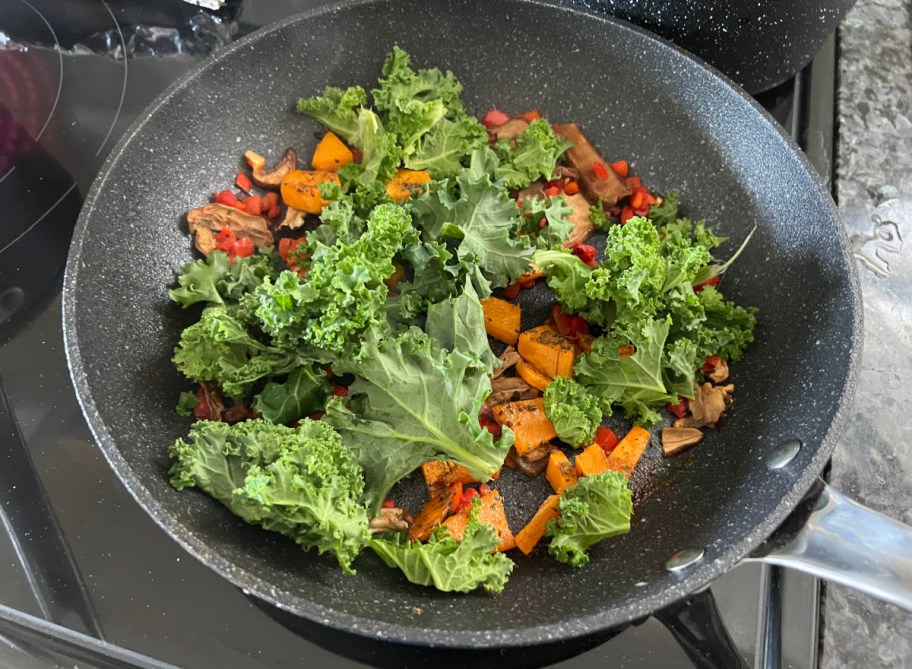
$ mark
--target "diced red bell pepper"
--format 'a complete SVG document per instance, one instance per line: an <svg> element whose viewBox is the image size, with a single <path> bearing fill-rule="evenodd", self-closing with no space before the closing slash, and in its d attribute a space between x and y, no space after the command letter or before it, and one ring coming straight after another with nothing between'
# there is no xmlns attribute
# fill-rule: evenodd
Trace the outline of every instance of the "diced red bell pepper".
<svg viewBox="0 0 912 669"><path fill-rule="evenodd" d="M383 508L390 509L395 508L395 501L391 498L387 498L382 501L381 508Z"/></svg>
<svg viewBox="0 0 912 669"><path fill-rule="evenodd" d="M565 194L570 195L574 195L580 192L579 184L575 181L568 181L565 185L563 190Z"/></svg>
<svg viewBox="0 0 912 669"><path fill-rule="evenodd" d="M263 211L263 200L261 196L257 195L251 195L244 200L244 210L248 213L254 215L260 215Z"/></svg>
<svg viewBox="0 0 912 669"><path fill-rule="evenodd" d="M237 207L238 203L238 199L234 193L228 190L223 190L215 194L215 199L218 203L226 206Z"/></svg>
<svg viewBox="0 0 912 669"><path fill-rule="evenodd" d="M308 415L307 418L311 419L312 420L321 420L324 415L325 415L323 411L317 411Z"/></svg>
<svg viewBox="0 0 912 669"><path fill-rule="evenodd" d="M627 179L629 172L629 163L625 160L620 160L610 163L611 169L622 179Z"/></svg>
<svg viewBox="0 0 912 669"><path fill-rule="evenodd" d="M302 237L300 238L283 238L279 240L278 249L279 257L287 263L289 255L301 244L306 243L306 237Z"/></svg>
<svg viewBox="0 0 912 669"><path fill-rule="evenodd" d="M668 403L666 406L667 411L678 418L682 418L687 414L689 405L686 397L678 396L679 403L677 404Z"/></svg>
<svg viewBox="0 0 912 669"><path fill-rule="evenodd" d="M721 279L721 275L715 275L706 281L701 283L694 286L693 287L694 292L697 293L701 292L705 287L710 286L716 287L719 284Z"/></svg>
<svg viewBox="0 0 912 669"><path fill-rule="evenodd" d="M279 197L278 193L271 191L262 196L262 206L264 210L279 204Z"/></svg>
<svg viewBox="0 0 912 669"><path fill-rule="evenodd" d="M481 427L489 431L495 439L499 438L502 434L502 426L488 414L484 413L479 415L479 423Z"/></svg>
<svg viewBox="0 0 912 669"><path fill-rule="evenodd" d="M490 128L502 125L510 120L510 116L505 113L500 111L495 108L493 108L485 114L481 120L481 122L485 127Z"/></svg>
<svg viewBox="0 0 912 669"><path fill-rule="evenodd" d="M463 492L461 501L457 510L457 512L470 508L472 504L473 499L480 497L478 490L474 488L465 488Z"/></svg>
<svg viewBox="0 0 912 669"><path fill-rule="evenodd" d="M273 205L267 210L266 214L267 218L272 219L276 218L280 213L280 207L277 205Z"/></svg>
<svg viewBox="0 0 912 669"><path fill-rule="evenodd" d="M490 486L486 483L481 483L478 488L479 496L483 496L491 492Z"/></svg>
<svg viewBox="0 0 912 669"><path fill-rule="evenodd" d="M559 195L562 191L560 187L556 186L550 186L544 189L544 194L549 197Z"/></svg>
<svg viewBox="0 0 912 669"><path fill-rule="evenodd" d="M216 245L216 249L224 251L227 253L231 250L232 246L237 240L236 234L229 228L224 227L215 235Z"/></svg>
<svg viewBox="0 0 912 669"><path fill-rule="evenodd" d="M641 210L646 206L648 193L645 188L642 187L634 188L629 200L629 205L635 210Z"/></svg>
<svg viewBox="0 0 912 669"><path fill-rule="evenodd" d="M598 179L608 179L610 175L606 167L600 162L593 162L593 169L595 174Z"/></svg>
<svg viewBox="0 0 912 669"><path fill-rule="evenodd" d="M509 285L503 289L503 297L506 299L514 299L519 293L521 287L519 283L514 283Z"/></svg>
<svg viewBox="0 0 912 669"><path fill-rule="evenodd" d="M628 205L622 208L619 219L621 225L626 224L635 214L633 208Z"/></svg>
<svg viewBox="0 0 912 669"><path fill-rule="evenodd" d="M599 426L596 431L595 438L595 443L599 445L606 453L611 453L618 444L618 439L613 431L603 426Z"/></svg>
<svg viewBox="0 0 912 669"><path fill-rule="evenodd" d="M572 249L572 253L581 259L585 263L591 267L597 266L596 253L595 247L586 244L575 243Z"/></svg>
<svg viewBox="0 0 912 669"><path fill-rule="evenodd" d="M335 385L332 391L332 395L342 397L348 396L349 392L348 387L340 385Z"/></svg>
<svg viewBox="0 0 912 669"><path fill-rule="evenodd" d="M537 109L533 109L519 115L519 117L524 119L530 122L530 123L534 121L542 118L541 114L539 113Z"/></svg>
<svg viewBox="0 0 912 669"><path fill-rule="evenodd" d="M255 248L253 241L249 238L238 238L231 246L229 252L229 256L248 257L254 254Z"/></svg>
<svg viewBox="0 0 912 669"><path fill-rule="evenodd" d="M626 179L627 186L631 189L643 187L642 179L638 176L631 176Z"/></svg>
<svg viewBox="0 0 912 669"><path fill-rule="evenodd" d="M705 374L709 374L713 372L720 363L720 357L715 355L711 355L706 357L705 363L701 366L700 371Z"/></svg>
<svg viewBox="0 0 912 669"><path fill-rule="evenodd" d="M250 179L247 175L242 172L238 172L236 176L235 182L238 187L245 192L250 193L252 189L253 185Z"/></svg>

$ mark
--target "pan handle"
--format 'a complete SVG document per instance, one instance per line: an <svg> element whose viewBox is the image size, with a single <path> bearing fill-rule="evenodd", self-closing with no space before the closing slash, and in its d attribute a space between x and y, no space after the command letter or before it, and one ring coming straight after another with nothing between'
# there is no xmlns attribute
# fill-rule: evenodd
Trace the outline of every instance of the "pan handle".
<svg viewBox="0 0 912 669"><path fill-rule="evenodd" d="M803 526L795 532L788 531L788 521L747 560L757 560L806 572L831 582L836 582L912 612L912 528L850 500L821 481L817 486L821 491Z"/></svg>

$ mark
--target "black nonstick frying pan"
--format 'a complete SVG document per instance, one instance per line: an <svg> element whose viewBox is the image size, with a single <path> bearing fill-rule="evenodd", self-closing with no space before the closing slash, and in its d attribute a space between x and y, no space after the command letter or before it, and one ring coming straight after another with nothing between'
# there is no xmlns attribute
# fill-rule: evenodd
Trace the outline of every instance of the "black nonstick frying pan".
<svg viewBox="0 0 912 669"><path fill-rule="evenodd" d="M89 424L111 465L140 504L185 548L248 593L313 622L373 638L416 644L484 648L532 645L590 635L648 615L705 585L751 553L778 527L815 483L849 414L860 348L861 304L847 241L830 198L797 149L752 101L706 66L634 27L575 9L517 0L485 4L439 0L392 0L356 3L296 17L243 40L170 88L122 138L89 194L74 237L64 288L64 333L74 381ZM588 567L574 571L542 553L520 560L503 594L456 596L410 585L399 574L366 555L357 561L357 576L345 576L332 561L302 551L283 537L246 525L201 492L175 492L167 482L167 446L187 432L189 423L171 410L184 385L169 361L180 331L193 318L168 301L167 290L192 254L182 216L232 179L245 148L275 154L290 145L309 156L317 124L291 112L294 100L332 85L372 84L394 43L412 53L414 65L451 68L462 81L471 110L537 108L552 121L576 121L610 160L624 157L656 191L679 190L688 216L708 219L733 249L755 225L758 232L722 284L727 296L760 309L757 340L733 371L737 400L723 426L687 455L665 461L654 455L637 478L633 531L595 547ZM520 481L507 495L517 529L545 495L542 480Z"/></svg>

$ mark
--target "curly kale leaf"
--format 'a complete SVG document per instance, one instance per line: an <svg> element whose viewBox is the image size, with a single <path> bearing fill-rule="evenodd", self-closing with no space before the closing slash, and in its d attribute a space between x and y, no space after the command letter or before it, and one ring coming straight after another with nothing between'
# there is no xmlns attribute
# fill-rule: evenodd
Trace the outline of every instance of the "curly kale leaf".
<svg viewBox="0 0 912 669"><path fill-rule="evenodd" d="M291 372L283 383L271 381L267 383L261 392L254 397L252 408L264 418L275 423L286 424L323 409L331 390L324 369L312 365L300 367Z"/></svg>
<svg viewBox="0 0 912 669"><path fill-rule="evenodd" d="M547 532L552 538L548 551L559 561L575 567L583 567L589 560L587 550L596 543L606 538L629 532L632 512L632 501L626 478L622 473L609 470L596 475L581 477L578 483L562 493L559 503L560 516L549 524Z"/></svg>
<svg viewBox="0 0 912 669"><path fill-rule="evenodd" d="M172 485L179 490L192 486L198 487L220 501L245 521L289 536L304 548L333 553L345 572L353 573L351 563L370 539L367 510L359 502L365 482L353 452L343 446L338 434L324 422L304 420L298 428L289 428L262 420L252 420L230 425L219 422L200 421L194 424L187 439L178 439L169 451L173 461L170 473Z"/></svg>
<svg viewBox="0 0 912 669"><path fill-rule="evenodd" d="M422 330L413 328L398 336L383 338L373 329L366 335L359 361L338 358L332 365L337 373L351 372L358 376L350 387L351 411L336 397L328 403L325 419L342 433L344 442L357 453L365 473L366 485L365 497L370 508L375 511L396 482L429 460L444 460L466 466L479 481L487 480L501 465L512 442L512 432L505 430L502 438L496 443L490 433L479 425L478 413L491 388L486 368L478 360L477 354L467 355L458 349L448 352L441 348Z"/></svg>
<svg viewBox="0 0 912 669"><path fill-rule="evenodd" d="M523 188L539 178L550 179L554 172L558 159L573 144L556 135L548 121L544 119L536 119L512 142L508 140L500 140L495 147L500 163L495 170L495 178L503 179L509 188Z"/></svg>
<svg viewBox="0 0 912 669"><path fill-rule="evenodd" d="M260 252L248 257L236 257L233 263L223 251L214 250L203 260L195 260L182 265L180 274L177 279L179 287L169 291L170 298L185 308L197 303L225 306L239 301L243 294L252 290L262 282L264 278L274 276L273 260L270 255Z"/></svg>
<svg viewBox="0 0 912 669"><path fill-rule="evenodd" d="M309 115L347 142L351 143L360 129L359 111L366 103L366 92L361 86L353 86L344 90L336 87L327 87L321 96L315 96L308 98L302 98L297 101L296 109L298 113Z"/></svg>
<svg viewBox="0 0 912 669"><path fill-rule="evenodd" d="M566 443L575 446L592 444L597 429L601 423L603 415L603 407L598 398L577 382L570 378L558 376L547 385L544 394L544 406L546 414L553 424L559 438Z"/></svg>
<svg viewBox="0 0 912 669"><path fill-rule="evenodd" d="M427 543L410 542L401 535L371 540L369 545L389 567L399 568L410 582L425 586L432 585L439 590L449 592L471 592L481 585L490 593L500 593L515 565L504 553L495 552L499 541L495 528L477 521L477 504L471 513L461 543L451 537L445 527L435 531Z"/></svg>
<svg viewBox="0 0 912 669"><path fill-rule="evenodd" d="M203 311L200 320L183 331L172 359L179 371L192 381L215 381L227 396L237 399L243 398L258 380L287 373L300 365L301 361L295 353L262 343L251 334L242 322L228 314L222 307L209 307Z"/></svg>
<svg viewBox="0 0 912 669"><path fill-rule="evenodd" d="M292 272L282 272L274 282L267 279L250 296L263 329L281 345L289 347L306 344L338 354L355 346L364 330L385 321L384 307L388 289L384 282L395 270L392 260L404 243L417 239L408 214L400 205L384 204L375 208L367 221L365 234L350 244L340 241L330 247L317 242L307 244L310 260L307 277L302 279Z"/></svg>

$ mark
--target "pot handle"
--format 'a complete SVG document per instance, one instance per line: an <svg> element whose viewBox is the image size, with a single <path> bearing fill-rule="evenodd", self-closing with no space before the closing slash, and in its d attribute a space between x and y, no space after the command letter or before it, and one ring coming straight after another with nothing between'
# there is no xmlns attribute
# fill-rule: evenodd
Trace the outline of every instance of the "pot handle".
<svg viewBox="0 0 912 669"><path fill-rule="evenodd" d="M822 489L802 527L795 532L788 530L789 520L747 560L755 560L800 570L841 584L912 612L912 528L848 499L821 481L816 489Z"/></svg>

